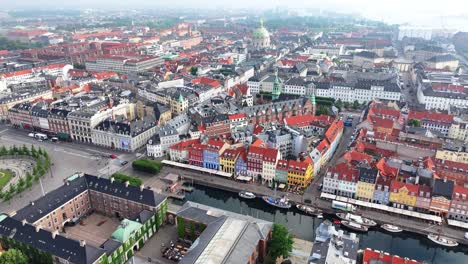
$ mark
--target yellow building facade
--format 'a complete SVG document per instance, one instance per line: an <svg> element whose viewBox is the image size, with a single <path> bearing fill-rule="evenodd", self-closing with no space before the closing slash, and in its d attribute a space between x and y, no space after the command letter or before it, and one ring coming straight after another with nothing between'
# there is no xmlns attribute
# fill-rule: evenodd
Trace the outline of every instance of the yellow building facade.
<svg viewBox="0 0 468 264"><path fill-rule="evenodd" d="M411 190L406 186L404 185L406 184L401 183L399 184L403 185L402 187L398 188L396 192L395 191L393 183L392 182L391 193L390 191L389 201L396 204L407 205L405 206L414 207L416 204L417 194L417 190ZM417 186L413 186L417 189Z"/></svg>
<svg viewBox="0 0 468 264"><path fill-rule="evenodd" d="M436 159L444 160L468 164L468 154L467 152L459 151L461 152L456 151L442 150L437 150L436 155Z"/></svg>
<svg viewBox="0 0 468 264"><path fill-rule="evenodd" d="M291 186L300 186L298 187L304 188L308 186L312 180L313 178L313 167L312 165L307 163L294 161L290 161L289 163L288 174L288 185Z"/></svg>
<svg viewBox="0 0 468 264"><path fill-rule="evenodd" d="M374 195L375 185L374 183L370 183L361 181L358 181L357 186L356 195L357 199L365 201L370 201L372 200Z"/></svg>

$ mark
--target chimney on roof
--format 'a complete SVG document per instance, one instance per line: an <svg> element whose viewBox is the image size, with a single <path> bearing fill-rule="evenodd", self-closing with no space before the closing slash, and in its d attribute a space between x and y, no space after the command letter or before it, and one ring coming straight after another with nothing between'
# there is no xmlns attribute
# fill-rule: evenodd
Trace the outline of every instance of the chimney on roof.
<svg viewBox="0 0 468 264"><path fill-rule="evenodd" d="M58 235L59 231L58 233L58 230L56 230L51 233L52 234L52 238L55 239L56 235Z"/></svg>
<svg viewBox="0 0 468 264"><path fill-rule="evenodd" d="M38 233L41 229L41 225L39 225L35 226L36 233L37 231Z"/></svg>
<svg viewBox="0 0 468 264"><path fill-rule="evenodd" d="M129 185L129 181L125 181L125 187L128 187Z"/></svg>
<svg viewBox="0 0 468 264"><path fill-rule="evenodd" d="M140 187L140 191L143 191L144 189L144 184L141 184Z"/></svg>
<svg viewBox="0 0 468 264"><path fill-rule="evenodd" d="M110 180L111 183L115 182L114 181L114 177L111 177Z"/></svg>
<svg viewBox="0 0 468 264"><path fill-rule="evenodd" d="M25 226L27 222L26 218L25 220L24 218L22 221L22 226Z"/></svg>
<svg viewBox="0 0 468 264"><path fill-rule="evenodd" d="M80 240L80 245L81 247L85 247L86 245L86 241L84 240Z"/></svg>

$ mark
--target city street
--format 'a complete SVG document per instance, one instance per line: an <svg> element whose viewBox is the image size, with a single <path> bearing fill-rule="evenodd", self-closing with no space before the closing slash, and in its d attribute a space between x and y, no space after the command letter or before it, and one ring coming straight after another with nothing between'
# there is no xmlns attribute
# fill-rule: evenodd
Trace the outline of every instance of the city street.
<svg viewBox="0 0 468 264"><path fill-rule="evenodd" d="M90 174L106 177L110 174L114 173L122 167L117 159L110 159L109 155L114 154L118 155L118 160L126 160L130 161L136 158L135 153L123 153L96 147L94 146L75 143L43 141L41 142L28 136L28 130L15 129L1 124L0 129L0 144L7 147L15 145L20 146L25 145L29 147L32 145L45 149L50 155L52 164L51 171L47 172L41 180L44 192L47 193L63 184L63 180L76 172L84 172ZM0 212L10 212L19 209L42 195L41 184L37 182L31 189L24 192L13 197L13 199L7 202L0 202Z"/></svg>

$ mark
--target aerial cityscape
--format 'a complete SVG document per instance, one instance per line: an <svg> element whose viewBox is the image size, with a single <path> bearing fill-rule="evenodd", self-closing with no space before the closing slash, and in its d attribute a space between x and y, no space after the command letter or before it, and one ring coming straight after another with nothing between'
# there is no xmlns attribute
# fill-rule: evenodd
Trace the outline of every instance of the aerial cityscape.
<svg viewBox="0 0 468 264"><path fill-rule="evenodd" d="M325 3L317 1L201 1L182 0L171 3L152 3L148 1L87 1L71 2L26 0L6 3L0 11L0 264L173 264L409 264L468 263L468 31L468 4L451 0L441 3L413 3L409 1L332 0Z"/></svg>

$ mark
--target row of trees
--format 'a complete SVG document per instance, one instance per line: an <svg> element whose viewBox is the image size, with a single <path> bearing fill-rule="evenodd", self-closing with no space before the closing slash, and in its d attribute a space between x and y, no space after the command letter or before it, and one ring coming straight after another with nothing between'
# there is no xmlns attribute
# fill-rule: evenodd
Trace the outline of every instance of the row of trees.
<svg viewBox="0 0 468 264"><path fill-rule="evenodd" d="M347 102L343 102L339 99L335 102L335 106L341 111L341 109L352 109L356 110L366 106L368 104L364 102L365 103L361 104L356 100L352 103Z"/></svg>
<svg viewBox="0 0 468 264"><path fill-rule="evenodd" d="M29 148L24 145L21 147L14 146L7 149L4 145L0 147L0 156L27 156L31 157L35 160L35 164L31 172L27 172L24 176L19 178L16 184L10 184L8 190L0 190L0 199L7 201L11 199L15 194L18 194L31 187L33 183L39 181L40 178L43 177L50 167L51 163L50 158L47 152L41 148L36 149L33 145Z"/></svg>
<svg viewBox="0 0 468 264"><path fill-rule="evenodd" d="M157 161L150 160L146 159L141 159L133 161L132 165L133 169L144 172L152 173L154 174L159 173L163 166L161 162Z"/></svg>
<svg viewBox="0 0 468 264"><path fill-rule="evenodd" d="M28 43L10 40L4 37L0 37L0 50L15 50L22 49L39 48L43 46L43 44L39 43Z"/></svg>

